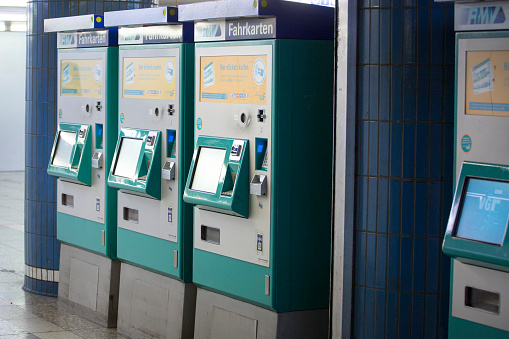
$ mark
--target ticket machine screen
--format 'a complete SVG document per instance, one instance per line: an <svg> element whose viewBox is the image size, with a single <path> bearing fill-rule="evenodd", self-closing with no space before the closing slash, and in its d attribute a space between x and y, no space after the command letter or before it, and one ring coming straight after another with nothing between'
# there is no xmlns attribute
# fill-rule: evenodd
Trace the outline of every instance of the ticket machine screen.
<svg viewBox="0 0 509 339"><path fill-rule="evenodd" d="M136 173L140 152L143 145L143 139L134 138L122 137L115 168L113 175L128 178L134 178L136 175Z"/></svg>
<svg viewBox="0 0 509 339"><path fill-rule="evenodd" d="M202 147L199 148L199 153L197 157L197 162L190 187L192 190L196 190L214 194L216 193L220 176L224 162L226 153L226 149L222 148Z"/></svg>
<svg viewBox="0 0 509 339"><path fill-rule="evenodd" d="M461 214L455 230L455 237L496 245L502 245L505 235L507 227L509 214L509 182L472 178L467 178L466 189L462 201Z"/></svg>
<svg viewBox="0 0 509 339"><path fill-rule="evenodd" d="M53 158L52 165L57 166L64 167L68 167L70 162L71 157L73 148L76 142L76 132L60 131L58 139L54 157Z"/></svg>

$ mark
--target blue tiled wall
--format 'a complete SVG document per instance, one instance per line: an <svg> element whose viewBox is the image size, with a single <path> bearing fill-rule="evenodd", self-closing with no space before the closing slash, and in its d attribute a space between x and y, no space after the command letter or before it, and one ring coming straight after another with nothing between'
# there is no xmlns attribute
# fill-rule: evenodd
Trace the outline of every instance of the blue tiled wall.
<svg viewBox="0 0 509 339"><path fill-rule="evenodd" d="M447 338L449 275L449 260L441 254L441 244L452 199L454 96L454 47L453 6L449 4L438 4L430 0L359 0L358 7L357 108L356 173L356 217L353 328L354 338Z"/></svg>
<svg viewBox="0 0 509 339"><path fill-rule="evenodd" d="M25 263L30 266L58 271L60 246L56 238L56 179L47 175L46 171L56 128L56 91L57 87L56 60L56 33L44 34L44 19L89 14L101 14L108 11L148 7L153 4L154 0L119 0L113 1L91 0L29 0L27 6L27 36L26 109L25 196ZM25 277L24 289L36 293L56 296L58 283Z"/></svg>

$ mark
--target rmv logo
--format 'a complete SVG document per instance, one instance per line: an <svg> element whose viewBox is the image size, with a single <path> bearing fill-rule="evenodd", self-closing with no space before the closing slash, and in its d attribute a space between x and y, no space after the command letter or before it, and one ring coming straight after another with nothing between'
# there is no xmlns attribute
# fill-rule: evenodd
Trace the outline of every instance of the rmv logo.
<svg viewBox="0 0 509 339"><path fill-rule="evenodd" d="M62 35L61 38L61 44L64 45L72 45L76 42L75 41L74 35L70 34L66 34L68 35Z"/></svg>
<svg viewBox="0 0 509 339"><path fill-rule="evenodd" d="M479 204L479 209L481 210L483 209L487 211L494 211L495 209L496 205L498 205L502 202L501 201L500 199L484 197L480 197Z"/></svg>
<svg viewBox="0 0 509 339"><path fill-rule="evenodd" d="M466 24L470 25L485 24L497 24L505 22L505 15L503 10L501 6L493 6L489 7L485 7L469 8L467 17Z"/></svg>
<svg viewBox="0 0 509 339"><path fill-rule="evenodd" d="M211 24L213 25L208 25L202 29L202 37L217 37L221 36L221 30L220 25L216 24Z"/></svg>

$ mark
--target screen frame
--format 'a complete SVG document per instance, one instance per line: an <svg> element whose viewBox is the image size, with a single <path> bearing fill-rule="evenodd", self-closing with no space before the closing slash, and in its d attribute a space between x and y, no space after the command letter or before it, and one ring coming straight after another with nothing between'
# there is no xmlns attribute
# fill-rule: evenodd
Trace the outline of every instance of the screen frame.
<svg viewBox="0 0 509 339"><path fill-rule="evenodd" d="M226 161L226 157L229 156L228 149L223 147L217 147L205 145L199 145L197 151L196 160L194 164L193 169L190 180L189 186L189 190L200 192L207 194L216 195L217 192L220 185L220 181L219 179L217 183L216 190L213 192L206 191L193 188L193 182L194 184L195 175L198 165L200 161L200 157L202 148L206 148L220 150L224 150L225 152L221 170L225 165Z"/></svg>
<svg viewBox="0 0 509 339"><path fill-rule="evenodd" d="M465 262L487 267L504 267L506 270L509 266L509 236L506 236L501 246L498 246L477 241L454 237L453 234L459 214L461 198L466 177L495 180L509 182L509 165L501 165L466 161L462 163L454 193L454 197L448 219L442 247L443 253L455 259Z"/></svg>
<svg viewBox="0 0 509 339"><path fill-rule="evenodd" d="M509 180L504 180L489 178L484 178L472 176L465 176L462 187L461 192L461 200L460 200L456 216L452 233L452 237L458 239L469 241L472 241L492 246L503 246L508 232L509 224L509 212L507 218L503 236L500 243L495 243L476 239L457 236L457 234L461 219L462 215L469 184L471 179L486 181L498 182L502 183L509 184Z"/></svg>

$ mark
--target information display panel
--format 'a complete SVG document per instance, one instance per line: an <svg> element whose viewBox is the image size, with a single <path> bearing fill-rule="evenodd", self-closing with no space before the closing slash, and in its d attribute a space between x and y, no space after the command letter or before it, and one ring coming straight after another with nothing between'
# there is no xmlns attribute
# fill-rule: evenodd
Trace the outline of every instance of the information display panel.
<svg viewBox="0 0 509 339"><path fill-rule="evenodd" d="M55 152L52 163L52 165L62 167L66 167L70 166L70 162L73 148L76 142L76 132L60 131Z"/></svg>
<svg viewBox="0 0 509 339"><path fill-rule="evenodd" d="M462 200L460 216L459 220L457 224L454 236L460 238L491 244L496 245L502 245L505 237L509 215L509 183L507 182L474 178L468 178L466 185L466 189Z"/></svg>
<svg viewBox="0 0 509 339"><path fill-rule="evenodd" d="M197 161L191 183L190 189L214 194L217 190L219 180L225 159L226 149L221 148L203 147L203 146L199 148Z"/></svg>
<svg viewBox="0 0 509 339"><path fill-rule="evenodd" d="M117 176L134 179L136 175L137 167L140 154L143 144L143 139L134 138L122 137L118 152L117 160L113 174Z"/></svg>

